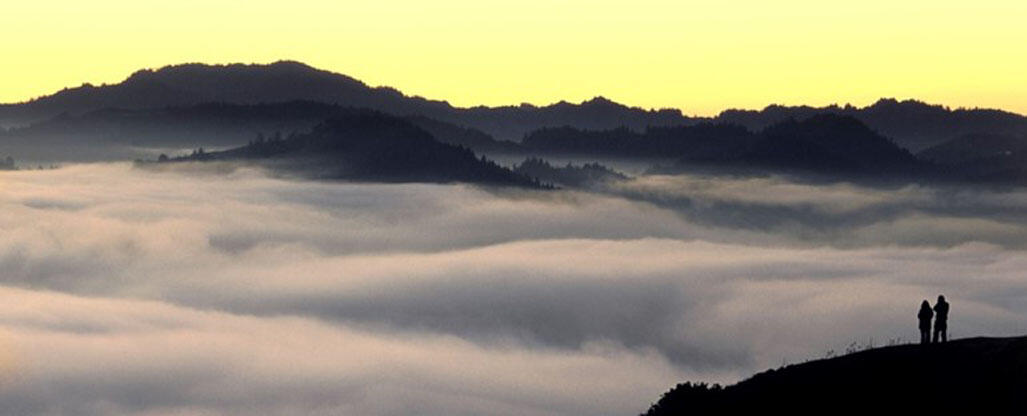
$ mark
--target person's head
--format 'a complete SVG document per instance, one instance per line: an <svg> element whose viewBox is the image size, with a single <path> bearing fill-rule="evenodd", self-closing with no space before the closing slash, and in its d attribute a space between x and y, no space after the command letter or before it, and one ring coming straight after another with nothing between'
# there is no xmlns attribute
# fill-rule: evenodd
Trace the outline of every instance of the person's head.
<svg viewBox="0 0 1027 416"><path fill-rule="evenodd" d="M945 298L944 295L939 295L937 300L939 304L940 303L944 303L945 302Z"/></svg>
<svg viewBox="0 0 1027 416"><path fill-rule="evenodd" d="M921 305L921 309L930 309L930 305L928 300L924 299Z"/></svg>

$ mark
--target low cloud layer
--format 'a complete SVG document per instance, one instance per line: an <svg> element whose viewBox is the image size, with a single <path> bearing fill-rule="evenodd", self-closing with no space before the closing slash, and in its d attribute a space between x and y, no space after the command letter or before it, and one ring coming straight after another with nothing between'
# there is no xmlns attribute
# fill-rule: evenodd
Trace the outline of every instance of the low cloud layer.
<svg viewBox="0 0 1027 416"><path fill-rule="evenodd" d="M914 339L918 302L944 292L953 304L952 336L1013 335L1027 331L1026 193L921 187L877 189L848 185L803 185L780 179L718 179L686 176L646 177L615 184L601 192L536 192L484 189L460 185L322 183L274 179L249 169L195 167L172 171L147 171L124 165L81 165L50 171L0 173L0 355L0 402L17 414L370 414L622 415L638 413L674 383L685 379L729 382L766 368L817 357L855 341Z"/></svg>

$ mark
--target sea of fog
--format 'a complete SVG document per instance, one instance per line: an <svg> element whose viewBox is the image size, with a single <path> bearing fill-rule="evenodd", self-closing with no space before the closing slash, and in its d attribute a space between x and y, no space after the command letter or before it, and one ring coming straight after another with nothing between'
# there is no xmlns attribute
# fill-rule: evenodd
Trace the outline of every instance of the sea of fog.
<svg viewBox="0 0 1027 416"><path fill-rule="evenodd" d="M871 188L848 184L808 184L772 177L644 176L587 191L486 189L467 185L334 183L278 179L248 168L193 166L146 171L128 164L86 164L41 171L0 172L0 400L5 414L256 415L634 415L674 384L684 380L732 382L764 369L820 357L852 344L907 342L917 338L916 314L920 301L945 294L951 304L950 337L1019 335L1027 331L1027 191L917 186Z"/></svg>

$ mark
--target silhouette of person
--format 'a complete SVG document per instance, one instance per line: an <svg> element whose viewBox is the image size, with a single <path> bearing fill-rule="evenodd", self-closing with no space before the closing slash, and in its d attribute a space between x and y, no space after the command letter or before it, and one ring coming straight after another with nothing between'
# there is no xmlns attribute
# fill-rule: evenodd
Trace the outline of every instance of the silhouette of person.
<svg viewBox="0 0 1027 416"><path fill-rule="evenodd" d="M923 299L919 312L917 316L919 320L920 340L920 344L928 344L931 340L931 321L934 316L934 314L928 301Z"/></svg>
<svg viewBox="0 0 1027 416"><path fill-rule="evenodd" d="M946 301L944 295L939 295L936 303L934 307L935 316L935 320L933 338L933 342L935 343L939 342L939 333L940 335L940 342L947 342L947 321L949 309L949 305Z"/></svg>

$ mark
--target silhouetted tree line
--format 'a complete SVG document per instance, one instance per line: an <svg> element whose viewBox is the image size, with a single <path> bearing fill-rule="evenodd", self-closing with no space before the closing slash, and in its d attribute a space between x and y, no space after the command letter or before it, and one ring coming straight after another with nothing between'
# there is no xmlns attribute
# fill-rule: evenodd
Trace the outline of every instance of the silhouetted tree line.
<svg viewBox="0 0 1027 416"><path fill-rule="evenodd" d="M689 126L651 127L642 132L635 132L627 128L599 131L588 131L567 127L538 130L526 136L522 144L529 151L614 157L629 156L674 159L676 169L686 169L690 166L713 166L806 171L822 173L857 173L883 175L929 173L929 164L918 160L907 151L852 117L827 114L821 114L799 121L791 119L771 125L755 133L739 125L706 123Z"/></svg>
<svg viewBox="0 0 1027 416"><path fill-rule="evenodd" d="M605 181L627 179L627 176L606 167L598 163L589 163L579 166L575 166L570 163L562 167L554 167L544 160L536 157L529 157L513 168L513 171L545 182L568 186L577 187Z"/></svg>
<svg viewBox="0 0 1027 416"><path fill-rule="evenodd" d="M1027 135L1027 117L1005 111L985 109L952 109L939 105L931 105L915 100L898 101L894 99L881 99L872 105L860 108L849 105L841 106L834 105L823 107L770 105L762 110L725 110L714 119L720 122L739 124L753 130L760 130L771 125L790 119L803 120L817 115L828 114L853 117L885 135L898 141L903 148L918 151L962 135L975 134L991 134L1020 136Z"/></svg>
<svg viewBox="0 0 1027 416"><path fill-rule="evenodd" d="M293 133L284 138L277 132L268 138L261 134L244 146L218 152L205 152L201 147L188 156L167 159L167 161L262 160L271 162L267 166L320 178L338 178L381 181L450 182L456 181L488 184L551 188L535 179L514 172L483 156L478 157L468 148L439 142L429 133L404 119L368 110L348 110L316 126L309 133Z"/></svg>

